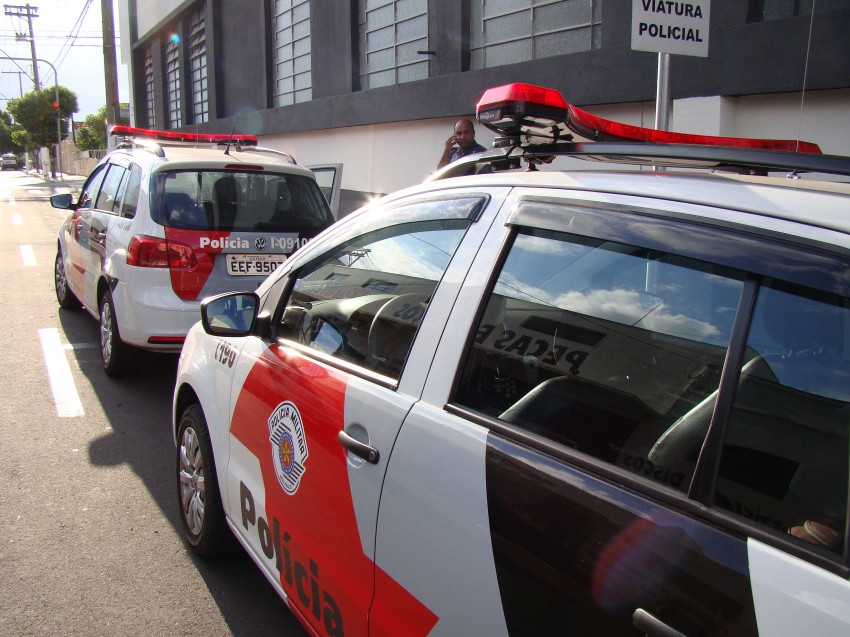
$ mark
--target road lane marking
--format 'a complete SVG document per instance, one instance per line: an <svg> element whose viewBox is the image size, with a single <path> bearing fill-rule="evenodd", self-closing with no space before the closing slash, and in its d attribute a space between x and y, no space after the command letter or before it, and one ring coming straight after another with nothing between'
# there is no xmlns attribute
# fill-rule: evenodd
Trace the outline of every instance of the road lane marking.
<svg viewBox="0 0 850 637"><path fill-rule="evenodd" d="M16 213L11 216L13 226L14 225L22 225L22 216Z"/></svg>
<svg viewBox="0 0 850 637"><path fill-rule="evenodd" d="M36 266L37 262L32 245L21 245L20 250L22 259L25 266Z"/></svg>
<svg viewBox="0 0 850 637"><path fill-rule="evenodd" d="M47 369L54 402L58 416L64 418L84 416L84 412L64 349L60 340L58 330L54 328L39 329L39 334L43 355Z"/></svg>

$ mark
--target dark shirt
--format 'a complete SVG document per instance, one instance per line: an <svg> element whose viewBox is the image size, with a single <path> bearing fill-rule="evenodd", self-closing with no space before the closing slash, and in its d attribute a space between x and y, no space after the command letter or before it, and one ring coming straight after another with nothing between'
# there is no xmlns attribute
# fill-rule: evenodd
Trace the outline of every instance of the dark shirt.
<svg viewBox="0 0 850 637"><path fill-rule="evenodd" d="M483 152L487 150L486 148L474 141L473 144L465 151L459 146L453 146L449 153L448 162L449 163L453 162L463 157L471 154Z"/></svg>

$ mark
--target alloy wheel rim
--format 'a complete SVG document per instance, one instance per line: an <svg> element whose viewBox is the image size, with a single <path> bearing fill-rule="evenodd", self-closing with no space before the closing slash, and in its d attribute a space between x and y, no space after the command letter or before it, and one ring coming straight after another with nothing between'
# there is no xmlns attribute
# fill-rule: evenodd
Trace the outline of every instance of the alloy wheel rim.
<svg viewBox="0 0 850 637"><path fill-rule="evenodd" d="M65 297L67 284L64 272L64 268L61 256L57 256L55 264L55 282L57 291L60 299Z"/></svg>
<svg viewBox="0 0 850 637"><path fill-rule="evenodd" d="M101 348L104 361L109 362L111 357L113 324L111 309L109 302L105 302L102 307L100 324Z"/></svg>
<svg viewBox="0 0 850 637"><path fill-rule="evenodd" d="M188 427L184 430L181 440L179 450L179 475L178 475L182 513L188 529L193 536L199 536L203 527L205 508L205 488L203 460L196 432L193 428Z"/></svg>

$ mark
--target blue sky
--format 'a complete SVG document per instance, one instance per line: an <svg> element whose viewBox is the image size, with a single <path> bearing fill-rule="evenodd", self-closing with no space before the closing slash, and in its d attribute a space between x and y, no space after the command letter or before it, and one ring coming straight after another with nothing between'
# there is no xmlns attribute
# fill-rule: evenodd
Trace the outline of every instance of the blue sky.
<svg viewBox="0 0 850 637"><path fill-rule="evenodd" d="M73 118L79 122L106 104L103 66L101 0L28 0L30 6L38 9L37 17L31 19L35 39L36 57L55 66L58 74L58 83L74 91L78 98L79 111ZM0 109L5 110L7 101L33 89L31 63L24 61L12 61L1 57L18 57L32 59L30 41L17 41L15 33L30 34L26 18L8 16L5 11L0 14ZM123 102L129 101L127 67L121 64L119 42L116 42L119 100ZM39 63L39 78L42 86L54 86L54 74L49 64ZM115 5L114 10L116 38L119 36L118 9ZM16 2L12 0L6 4L10 7L24 7L28 1Z"/></svg>

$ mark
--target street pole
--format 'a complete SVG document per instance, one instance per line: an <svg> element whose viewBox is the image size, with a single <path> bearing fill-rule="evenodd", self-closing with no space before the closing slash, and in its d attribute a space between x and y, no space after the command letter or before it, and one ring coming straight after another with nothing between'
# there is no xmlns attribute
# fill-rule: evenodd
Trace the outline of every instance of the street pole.
<svg viewBox="0 0 850 637"><path fill-rule="evenodd" d="M35 41L34 37L32 19L34 17L38 17L38 7L27 4L24 6L4 5L6 15L14 17L26 17L28 21L29 33L29 39L31 46L34 85L36 90L41 89L37 65L36 63L38 59L36 53ZM26 40L26 36L16 33L16 40L22 39Z"/></svg>
<svg viewBox="0 0 850 637"><path fill-rule="evenodd" d="M101 0L103 47L104 71L106 106L106 118L107 132L118 121L119 111L119 102L117 72L113 10L112 0Z"/></svg>

